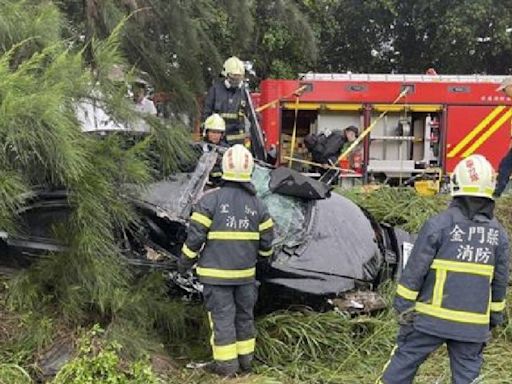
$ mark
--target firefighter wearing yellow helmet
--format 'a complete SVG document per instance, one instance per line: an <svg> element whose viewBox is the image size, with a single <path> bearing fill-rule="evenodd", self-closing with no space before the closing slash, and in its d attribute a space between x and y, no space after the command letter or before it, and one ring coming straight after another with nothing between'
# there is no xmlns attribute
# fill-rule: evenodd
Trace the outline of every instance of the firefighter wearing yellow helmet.
<svg viewBox="0 0 512 384"><path fill-rule="evenodd" d="M215 113L208 117L205 121L203 127L203 140L200 144L203 153L214 151L217 151L217 160L213 168L210 173L209 178L210 183L215 186L218 185L221 180L222 172L221 165L222 159L221 155L228 146L224 138L226 128L224 119L220 115Z"/></svg>
<svg viewBox="0 0 512 384"><path fill-rule="evenodd" d="M242 61L236 57L230 57L224 62L223 68L222 75L226 78L227 86L236 88L240 86L240 84L243 80L245 75L245 69L244 65Z"/></svg>
<svg viewBox="0 0 512 384"><path fill-rule="evenodd" d="M249 115L249 105L244 87L245 68L243 62L238 58L233 56L227 59L223 66L222 74L223 78L214 84L209 90L205 100L203 112L203 120L214 113L218 113L226 122L226 133L225 138L229 145L239 144L243 143L247 137L245 126L245 122Z"/></svg>
<svg viewBox="0 0 512 384"><path fill-rule="evenodd" d="M451 364L452 384L467 384L477 382L483 360L482 353L492 328L503 322L509 270L508 241L506 231L494 216L494 201L492 197L495 185L495 175L491 164L482 155L472 155L460 161L451 177L451 192L453 200L449 208L427 221L419 233L398 285L394 305L399 315L400 328L397 338L397 344L391 358L378 382L388 384L411 384L418 368L425 359L441 345L446 344Z"/></svg>
<svg viewBox="0 0 512 384"><path fill-rule="evenodd" d="M204 300L212 331L211 344L214 362L208 368L219 375L226 376L233 376L239 371L250 372L255 346L255 332L253 311L257 297L257 287L255 277L255 268L258 255L268 259L272 254L273 222L264 204L256 195L256 190L250 181L254 165L253 157L245 147L237 144L227 150L223 156L222 165L224 182L220 188L211 190L204 195L193 209L187 238L183 246L178 270L183 273L197 261L197 273L204 286L203 292Z"/></svg>
<svg viewBox="0 0 512 384"><path fill-rule="evenodd" d="M222 143L223 136L226 130L226 125L224 120L219 114L215 113L210 116L205 120L204 124L204 128L203 135L205 138L205 142L215 145L221 145Z"/></svg>

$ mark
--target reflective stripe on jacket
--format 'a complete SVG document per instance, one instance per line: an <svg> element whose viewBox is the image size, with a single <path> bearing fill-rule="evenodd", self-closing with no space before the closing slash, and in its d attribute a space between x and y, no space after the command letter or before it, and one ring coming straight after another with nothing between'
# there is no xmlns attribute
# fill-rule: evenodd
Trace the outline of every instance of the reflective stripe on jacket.
<svg viewBox="0 0 512 384"><path fill-rule="evenodd" d="M226 88L223 82L219 81L211 86L205 99L203 113L203 121L213 113L218 113L226 122L228 126L231 121L239 121L243 122L245 116L249 116L249 108L245 92L243 88Z"/></svg>
<svg viewBox="0 0 512 384"><path fill-rule="evenodd" d="M199 256L197 271L201 282L209 284L242 284L253 282L255 278L255 267L258 256L272 256L273 222L264 204L255 194L254 187L249 183L242 183L226 182L222 188L210 191L203 196L194 208L191 216L187 239L182 249L183 256L193 259Z"/></svg>
<svg viewBox="0 0 512 384"><path fill-rule="evenodd" d="M508 240L506 232L496 219L491 220L485 216L478 214L470 221L457 206L452 206L426 223L419 234L408 262L398 285L394 306L401 313L411 310L415 310L414 325L418 330L437 336L456 340L472 342L484 342L488 337L490 322L497 324L502 321L509 270Z"/></svg>

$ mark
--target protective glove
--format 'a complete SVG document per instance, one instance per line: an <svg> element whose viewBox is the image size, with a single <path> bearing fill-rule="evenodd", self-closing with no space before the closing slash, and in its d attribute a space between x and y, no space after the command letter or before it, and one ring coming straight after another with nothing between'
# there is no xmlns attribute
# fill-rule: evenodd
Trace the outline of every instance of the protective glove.
<svg viewBox="0 0 512 384"><path fill-rule="evenodd" d="M491 312L490 319L490 328L491 330L497 326L502 324L505 321L503 312Z"/></svg>
<svg viewBox="0 0 512 384"><path fill-rule="evenodd" d="M192 267L196 260L192 260L182 255L178 260L177 267L178 273L182 275L186 274L191 267Z"/></svg>
<svg viewBox="0 0 512 384"><path fill-rule="evenodd" d="M414 301L411 301L397 295L394 299L393 304L394 309L395 309L398 314L409 313L414 311L415 303Z"/></svg>
<svg viewBox="0 0 512 384"><path fill-rule="evenodd" d="M408 310L397 314L399 315L398 316L398 323L401 325L412 325L416 316L416 313L412 310Z"/></svg>

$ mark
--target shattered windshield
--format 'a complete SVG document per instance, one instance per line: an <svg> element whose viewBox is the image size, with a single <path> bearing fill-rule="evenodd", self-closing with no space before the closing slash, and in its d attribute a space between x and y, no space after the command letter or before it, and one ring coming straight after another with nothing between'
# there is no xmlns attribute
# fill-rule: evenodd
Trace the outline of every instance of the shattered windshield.
<svg viewBox="0 0 512 384"><path fill-rule="evenodd" d="M252 177L252 181L256 188L257 194L265 203L275 223L275 233L276 239L274 244L283 247L296 247L304 242L307 229L307 213L308 203L294 197L280 195L273 193L269 190L269 185L271 170L260 166L256 165Z"/></svg>

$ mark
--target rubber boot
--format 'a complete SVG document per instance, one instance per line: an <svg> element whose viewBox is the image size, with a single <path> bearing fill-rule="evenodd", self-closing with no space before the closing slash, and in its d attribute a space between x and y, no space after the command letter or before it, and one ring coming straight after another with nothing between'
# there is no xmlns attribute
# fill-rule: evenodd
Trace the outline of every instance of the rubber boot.
<svg viewBox="0 0 512 384"><path fill-rule="evenodd" d="M238 358L240 368L240 372L244 374L248 374L252 373L252 366L253 354L250 354L246 355L239 355Z"/></svg>
<svg viewBox="0 0 512 384"><path fill-rule="evenodd" d="M208 364L204 369L210 373L215 374L222 377L229 378L235 377L239 367L237 362L215 362L215 361Z"/></svg>

